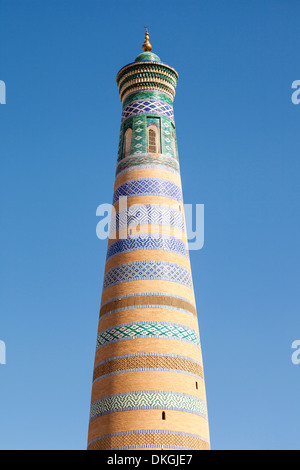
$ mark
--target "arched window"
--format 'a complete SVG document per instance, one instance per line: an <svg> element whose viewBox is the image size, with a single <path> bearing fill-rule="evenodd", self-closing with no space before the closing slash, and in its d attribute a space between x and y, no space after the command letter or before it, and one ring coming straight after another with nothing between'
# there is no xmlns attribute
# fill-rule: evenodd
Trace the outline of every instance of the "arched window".
<svg viewBox="0 0 300 470"><path fill-rule="evenodd" d="M125 133L124 137L123 152L123 156L126 157L130 155L131 149L131 148L132 129L128 128Z"/></svg>
<svg viewBox="0 0 300 470"><path fill-rule="evenodd" d="M149 153L160 153L160 144L159 133L159 129L155 124L154 126L153 124L148 127L148 149Z"/></svg>

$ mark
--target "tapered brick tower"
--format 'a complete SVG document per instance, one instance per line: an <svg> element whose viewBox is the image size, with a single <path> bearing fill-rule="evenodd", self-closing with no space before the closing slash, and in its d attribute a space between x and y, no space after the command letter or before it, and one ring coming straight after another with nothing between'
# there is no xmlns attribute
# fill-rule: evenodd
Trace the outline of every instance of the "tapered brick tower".
<svg viewBox="0 0 300 470"><path fill-rule="evenodd" d="M152 53L147 30L142 52L134 61L120 70L116 78L123 106L113 202L116 214L111 223L111 234L108 245L95 358L91 403L88 443L89 450L120 449L209 449L209 436L204 379L197 318L185 227L184 211L177 148L173 103L178 76L175 70L162 62L158 56ZM127 202L127 211L122 208Z"/></svg>

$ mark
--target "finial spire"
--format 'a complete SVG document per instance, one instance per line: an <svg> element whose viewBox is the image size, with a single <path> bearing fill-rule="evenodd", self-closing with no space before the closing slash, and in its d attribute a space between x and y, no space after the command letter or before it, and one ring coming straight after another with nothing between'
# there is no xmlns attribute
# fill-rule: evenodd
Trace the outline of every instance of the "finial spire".
<svg viewBox="0 0 300 470"><path fill-rule="evenodd" d="M150 52L152 50L152 46L149 41L149 37L148 28L145 26L144 26L146 30L145 34L145 38L144 43L142 47L143 51L148 52Z"/></svg>

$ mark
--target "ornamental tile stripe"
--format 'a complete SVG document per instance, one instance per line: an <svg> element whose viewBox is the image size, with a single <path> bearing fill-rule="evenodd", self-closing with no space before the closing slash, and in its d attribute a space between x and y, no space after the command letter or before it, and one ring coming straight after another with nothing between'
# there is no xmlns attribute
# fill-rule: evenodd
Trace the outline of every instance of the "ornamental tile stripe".
<svg viewBox="0 0 300 470"><path fill-rule="evenodd" d="M167 76L173 78L177 84L178 78L178 74L175 69L164 63L160 61L150 60L143 60L145 61L140 61L128 64L121 68L117 75L117 83L119 87L121 81L125 76L129 76L134 74L138 72L142 78L144 72L148 74L152 72L157 72L162 73Z"/></svg>
<svg viewBox="0 0 300 470"><path fill-rule="evenodd" d="M110 258L121 253L140 250L156 250L167 251L172 252L185 257L188 257L188 252L185 243L181 240L176 238L170 237L166 237L159 235L155 235L146 234L124 239L119 239L114 242L108 247L106 260Z"/></svg>
<svg viewBox="0 0 300 470"><path fill-rule="evenodd" d="M185 341L200 347L200 339L195 330L183 325L166 322L148 321L141 321L139 322L132 322L119 325L103 330L98 334L96 346L96 350L107 344L118 341L125 340L143 338L158 338Z"/></svg>
<svg viewBox="0 0 300 470"><path fill-rule="evenodd" d="M119 265L112 268L105 273L103 287L105 289L112 286L126 282L148 280L162 280L181 284L191 289L192 287L192 279L190 271L179 265L167 262L144 260L142 261L136 261Z"/></svg>
<svg viewBox="0 0 300 470"><path fill-rule="evenodd" d="M146 225L158 225L169 226L177 229L183 232L185 231L185 220L182 212L172 207L155 204L135 204L127 208L127 211L121 211L117 212L115 217L112 217L110 224L110 234L113 234L115 231L120 229L120 218L121 220L122 228L127 226Z"/></svg>
<svg viewBox="0 0 300 470"><path fill-rule="evenodd" d="M124 100L123 104L123 108L133 101L135 101L138 99L150 99L148 98L155 99L165 102L172 106L174 104L173 103L169 96L163 92L153 91L142 91L139 93L135 92L128 94L126 99Z"/></svg>
<svg viewBox="0 0 300 470"><path fill-rule="evenodd" d="M177 82L177 80L165 73L164 74L155 72L154 72L153 68L151 71L141 74L137 71L133 71L136 73L129 73L120 80L119 84L119 88L120 92L127 88L128 84L147 83L151 83L156 81L159 83L164 83L169 86L175 90Z"/></svg>
<svg viewBox="0 0 300 470"><path fill-rule="evenodd" d="M121 196L125 196L130 197L148 195L162 196L174 199L182 203L183 201L182 195L182 191L180 187L174 183L164 179L158 178L152 178L140 178L127 181L118 186L115 191L113 199L113 205L115 205L118 201Z"/></svg>
<svg viewBox="0 0 300 470"><path fill-rule="evenodd" d="M123 86L120 92L120 97L122 102L124 102L129 93L153 90L154 91L165 92L173 101L175 94L175 86L170 83L166 80L160 79L160 81L155 81L150 79L143 82L139 82L135 81L132 85Z"/></svg>
<svg viewBox="0 0 300 470"><path fill-rule="evenodd" d="M140 99L132 102L123 108L121 122L123 122L129 117L141 114L149 114L160 115L168 117L174 121L174 117L173 106L171 106L165 102L155 99L151 99Z"/></svg>
<svg viewBox="0 0 300 470"><path fill-rule="evenodd" d="M90 419L91 420L109 413L121 411L126 411L146 409L152 409L173 410L182 411L195 414L207 418L207 412L205 402L199 398L188 394L171 392L155 391L136 391L124 393L116 394L104 397L97 400L91 404Z"/></svg>

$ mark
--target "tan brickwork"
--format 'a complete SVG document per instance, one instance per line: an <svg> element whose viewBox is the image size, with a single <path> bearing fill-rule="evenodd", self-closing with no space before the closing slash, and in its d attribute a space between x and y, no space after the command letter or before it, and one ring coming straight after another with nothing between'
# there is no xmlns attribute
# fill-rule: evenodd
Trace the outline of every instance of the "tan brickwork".
<svg viewBox="0 0 300 470"><path fill-rule="evenodd" d="M150 178L148 177L165 179L171 181L181 187L181 179L179 173L173 173L160 169L156 169L150 168L152 169L137 169L139 170L132 169L124 174L117 177L115 181L115 188L124 182L132 179L143 178Z"/></svg>
<svg viewBox="0 0 300 470"><path fill-rule="evenodd" d="M136 354L146 352L154 352L162 354L176 354L188 357L197 361L202 365L202 360L201 349L195 345L187 342L183 342L172 339L154 338L135 338L105 345L95 352L95 364L112 357L129 354Z"/></svg>
<svg viewBox="0 0 300 470"><path fill-rule="evenodd" d="M158 432L139 432L137 433L131 433L119 435L108 436L93 442L89 446L89 450L105 450L113 448L114 449L138 449L145 448L153 450L158 449L176 449L180 448L200 450L209 450L209 443L197 436L182 434L177 434L170 432L166 433Z"/></svg>
<svg viewBox="0 0 300 470"><path fill-rule="evenodd" d="M121 378L119 374L104 377L94 383L91 401L94 402L99 398L118 393L124 393L139 390L154 390L169 391L188 394L205 400L206 398L203 380L187 374L183 375L181 372L151 371L136 371L123 373ZM198 385L198 390L196 387L196 381Z"/></svg>
<svg viewBox="0 0 300 470"><path fill-rule="evenodd" d="M160 261L164 260L168 262L174 263L179 265L190 271L191 270L189 258L178 254L167 251L151 250L137 250L126 253L121 253L110 258L106 263L105 268L105 272L106 272L113 267L122 264L136 261L147 260Z"/></svg>
<svg viewBox="0 0 300 470"><path fill-rule="evenodd" d="M192 313L192 314L196 315L196 310L194 305L184 299L179 298L165 295L164 296L142 295L136 296L126 297L115 299L107 303L101 307L100 313L100 317L104 315L110 311L121 308L137 306L144 305L149 305L154 304L163 306L164 305L182 309Z"/></svg>
<svg viewBox="0 0 300 470"><path fill-rule="evenodd" d="M142 293L157 292L180 296L187 299L193 303L195 303L194 295L194 291L188 287L174 282L166 281L143 280L137 281L125 282L108 288L103 291L101 304L107 301L116 297L134 293Z"/></svg>
<svg viewBox="0 0 300 470"><path fill-rule="evenodd" d="M196 317L187 313L176 310L160 308L143 308L135 309L134 308L120 311L107 315L103 318L100 318L98 332L114 326L132 322L149 321L160 321L180 324L196 330L198 329L198 323Z"/></svg>
<svg viewBox="0 0 300 470"><path fill-rule="evenodd" d="M158 409L148 410L138 410L110 413L94 419L90 423L90 428L88 442L90 442L99 436L103 436L109 434L126 431L131 431L139 429L167 430L196 434L200 436L205 440L209 440L209 432L207 419L199 415L180 411L170 410L166 410L166 419L162 421L162 411Z"/></svg>

